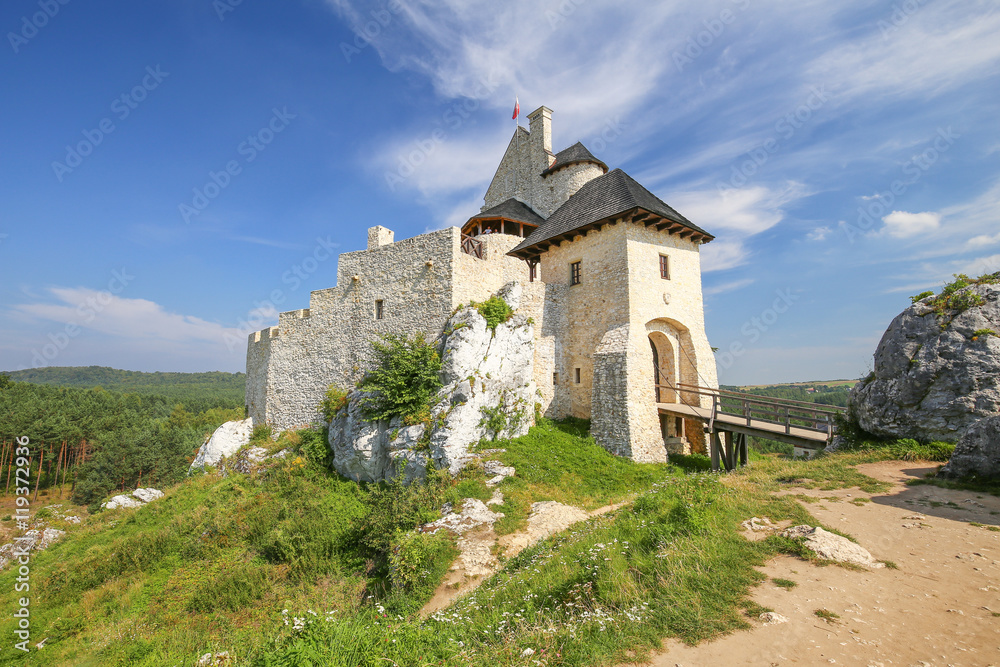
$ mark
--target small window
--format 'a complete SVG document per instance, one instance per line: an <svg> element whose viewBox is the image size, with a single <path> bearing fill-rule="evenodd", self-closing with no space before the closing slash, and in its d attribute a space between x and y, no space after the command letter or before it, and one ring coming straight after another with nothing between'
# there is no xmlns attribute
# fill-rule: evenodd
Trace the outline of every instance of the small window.
<svg viewBox="0 0 1000 667"><path fill-rule="evenodd" d="M578 261L571 264L571 285L577 285L581 283L581 262Z"/></svg>
<svg viewBox="0 0 1000 667"><path fill-rule="evenodd" d="M553 375L553 385L557 385L558 383L558 372L554 372Z"/></svg>
<svg viewBox="0 0 1000 667"><path fill-rule="evenodd" d="M660 273L662 279L670 279L669 264L669 260L668 256L664 255L659 256Z"/></svg>
<svg viewBox="0 0 1000 667"><path fill-rule="evenodd" d="M581 383L581 369L579 368L575 368L575 381L576 385Z"/></svg>
<svg viewBox="0 0 1000 667"><path fill-rule="evenodd" d="M383 319L384 313L383 300L375 300L375 319L379 320Z"/></svg>

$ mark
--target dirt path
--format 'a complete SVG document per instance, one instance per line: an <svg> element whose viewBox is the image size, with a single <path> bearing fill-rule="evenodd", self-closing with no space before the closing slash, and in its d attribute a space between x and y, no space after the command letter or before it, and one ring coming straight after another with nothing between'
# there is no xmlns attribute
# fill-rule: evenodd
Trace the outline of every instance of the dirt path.
<svg viewBox="0 0 1000 667"><path fill-rule="evenodd" d="M769 581L758 587L753 600L790 619L788 623L759 627L692 648L671 640L651 664L657 667L809 665L975 667L1000 666L1000 532L990 531L986 526L1000 526L1000 498L927 486L905 486L905 481L935 470L935 465L909 462L887 462L857 466L862 473L894 484L885 494L867 494L856 489L825 491L797 489L787 492L824 499L804 506L821 522L851 534L878 559L894 562L900 567L861 572L834 566L818 567L792 557L779 557L761 569L768 577L792 580L799 585L788 591ZM814 614L821 608L840 616L830 624Z"/></svg>
<svg viewBox="0 0 1000 667"><path fill-rule="evenodd" d="M424 618L448 606L459 597L472 591L501 567L494 553L494 547L500 547L506 557L512 557L524 549L551 535L561 531L580 521L618 509L626 503L612 504L589 511L555 502L534 503L526 530L499 536L491 529L484 528L464 534L457 540L460 554L431 599L420 611Z"/></svg>

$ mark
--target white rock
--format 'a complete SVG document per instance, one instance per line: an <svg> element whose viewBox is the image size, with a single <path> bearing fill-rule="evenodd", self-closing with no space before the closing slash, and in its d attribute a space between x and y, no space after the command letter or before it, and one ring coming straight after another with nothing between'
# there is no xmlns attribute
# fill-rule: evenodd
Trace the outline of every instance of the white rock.
<svg viewBox="0 0 1000 667"><path fill-rule="evenodd" d="M241 448L248 444L253 430L253 420L249 418L244 420L227 422L219 427L199 450L194 461L191 465L191 470L202 469L208 465L217 465L222 459L233 455Z"/></svg>
<svg viewBox="0 0 1000 667"><path fill-rule="evenodd" d="M122 508L133 508L140 507L144 505L143 501L133 497L124 495L118 495L113 497L109 501L102 503L101 507L105 509L112 510Z"/></svg>
<svg viewBox="0 0 1000 667"><path fill-rule="evenodd" d="M781 536L797 539L803 539L805 546L812 550L820 559L852 564L875 569L884 567L883 563L877 562L866 549L841 536L829 532L819 527L813 527L806 525L800 525L786 529Z"/></svg>
<svg viewBox="0 0 1000 667"><path fill-rule="evenodd" d="M753 517L752 518L742 522L741 527L745 530L753 532L761 532L777 530L778 526L772 523L770 519L766 517L761 518Z"/></svg>
<svg viewBox="0 0 1000 667"><path fill-rule="evenodd" d="M487 480L486 484L491 487L498 484L504 479L515 475L515 468L510 466L505 466L501 463L497 461L486 461L483 463L484 473L491 478Z"/></svg>
<svg viewBox="0 0 1000 667"><path fill-rule="evenodd" d="M492 526L496 521L506 516L502 513L492 512L485 503L477 499L465 499L461 512L453 512L433 522L426 524L422 527L422 532L431 532L443 528L449 529L457 534L461 534L483 525Z"/></svg>
<svg viewBox="0 0 1000 667"><path fill-rule="evenodd" d="M137 488L131 495L144 503L148 503L156 499L163 497L163 492L152 488Z"/></svg>
<svg viewBox="0 0 1000 667"><path fill-rule="evenodd" d="M774 612L766 612L759 615L759 620L765 625L772 625L784 623L788 623L789 619L781 615Z"/></svg>
<svg viewBox="0 0 1000 667"><path fill-rule="evenodd" d="M152 488L138 488L129 495L118 495L113 497L101 505L102 508L110 510L121 508L134 508L141 507L153 500L163 497L163 492Z"/></svg>
<svg viewBox="0 0 1000 667"><path fill-rule="evenodd" d="M23 536L16 538L14 542L0 546L0 569L5 568L10 561L17 557L33 551L43 550L64 536L66 532L53 528L45 528L44 530L32 529L25 532Z"/></svg>

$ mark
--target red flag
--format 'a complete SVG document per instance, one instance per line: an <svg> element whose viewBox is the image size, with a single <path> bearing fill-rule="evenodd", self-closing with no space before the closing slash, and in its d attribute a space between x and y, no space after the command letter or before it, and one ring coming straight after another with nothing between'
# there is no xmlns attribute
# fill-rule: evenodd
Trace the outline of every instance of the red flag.
<svg viewBox="0 0 1000 667"><path fill-rule="evenodd" d="M518 118L519 114L519 102L516 96L515 101L515 105L513 113L512 119L516 120Z"/></svg>

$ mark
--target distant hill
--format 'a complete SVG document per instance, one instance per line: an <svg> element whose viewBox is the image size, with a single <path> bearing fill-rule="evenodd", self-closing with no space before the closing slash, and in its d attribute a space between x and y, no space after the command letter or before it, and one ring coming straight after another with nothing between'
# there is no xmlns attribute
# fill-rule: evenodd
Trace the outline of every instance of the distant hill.
<svg viewBox="0 0 1000 667"><path fill-rule="evenodd" d="M850 390L856 380L832 380L830 381L806 382L782 384L737 386L722 386L723 389L764 396L794 400L842 407L846 407Z"/></svg>
<svg viewBox="0 0 1000 667"><path fill-rule="evenodd" d="M37 384L82 388L101 387L106 390L111 391L163 396L177 403L182 403L189 411L199 411L208 407L243 407L245 400L245 373L214 372L192 373L130 371L98 366L82 367L47 367L16 371L0 372L15 381Z"/></svg>

